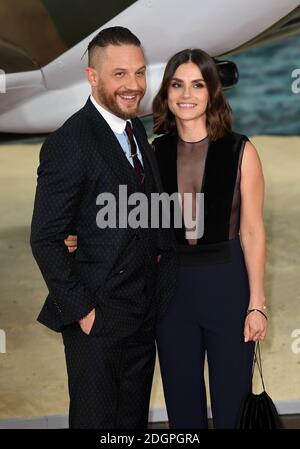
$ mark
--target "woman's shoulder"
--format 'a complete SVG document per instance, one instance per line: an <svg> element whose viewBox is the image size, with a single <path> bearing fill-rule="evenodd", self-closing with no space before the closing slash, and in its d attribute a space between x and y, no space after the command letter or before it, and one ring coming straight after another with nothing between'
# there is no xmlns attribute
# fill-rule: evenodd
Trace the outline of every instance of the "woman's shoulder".
<svg viewBox="0 0 300 449"><path fill-rule="evenodd" d="M244 169L244 171L250 168L253 170L257 168L261 170L261 165L259 155L257 150L255 146L247 136L243 134L232 132L233 136L236 142L241 143L235 148L239 148L240 152L239 152L242 156L240 162L241 165Z"/></svg>
<svg viewBox="0 0 300 449"><path fill-rule="evenodd" d="M152 142L153 147L156 152L159 152L164 150L177 143L177 136L174 134L167 133L165 134L164 134L154 138Z"/></svg>
<svg viewBox="0 0 300 449"><path fill-rule="evenodd" d="M249 141L249 139L247 135L236 132L232 130L232 131L226 134L225 137L232 139L237 142L244 141Z"/></svg>
<svg viewBox="0 0 300 449"><path fill-rule="evenodd" d="M177 134L166 133L157 137L153 138L152 144L153 148L156 153L163 153L170 148L174 148L175 145L177 145L178 138ZM219 144L237 144L246 142L250 142L249 138L245 135L232 130L219 139L217 139L216 143L219 142Z"/></svg>
<svg viewBox="0 0 300 449"><path fill-rule="evenodd" d="M246 135L236 132L232 130L232 131L228 132L222 137L216 141L215 145L223 150L228 152L228 154L236 155L236 156L242 153L247 145L248 145L249 139Z"/></svg>

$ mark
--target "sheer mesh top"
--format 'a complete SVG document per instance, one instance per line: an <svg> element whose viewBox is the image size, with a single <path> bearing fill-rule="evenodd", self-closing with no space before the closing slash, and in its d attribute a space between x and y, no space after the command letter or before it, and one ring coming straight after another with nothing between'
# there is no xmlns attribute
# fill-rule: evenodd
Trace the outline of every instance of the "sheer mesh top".
<svg viewBox="0 0 300 449"><path fill-rule="evenodd" d="M193 205L192 209L193 217L195 216L196 194L198 192L203 192L203 181L205 173L205 166L209 145L209 139L208 137L196 142L188 142L184 141L179 137L178 141L177 164L177 172L178 192L182 195L185 193L192 193L193 197ZM240 201L240 164L243 151L241 151L239 164L231 209L229 234L228 238L231 239L236 237L239 233ZM185 242L190 245L198 244L196 239L190 239Z"/></svg>

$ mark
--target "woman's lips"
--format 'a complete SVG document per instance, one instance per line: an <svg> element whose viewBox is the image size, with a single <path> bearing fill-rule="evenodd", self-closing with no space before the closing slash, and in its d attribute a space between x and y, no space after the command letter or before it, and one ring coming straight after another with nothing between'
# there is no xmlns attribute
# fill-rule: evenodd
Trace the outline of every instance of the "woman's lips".
<svg viewBox="0 0 300 449"><path fill-rule="evenodd" d="M177 103L177 106L183 109L191 109L195 107L196 106L198 105L194 103L185 103L179 102L181 103Z"/></svg>

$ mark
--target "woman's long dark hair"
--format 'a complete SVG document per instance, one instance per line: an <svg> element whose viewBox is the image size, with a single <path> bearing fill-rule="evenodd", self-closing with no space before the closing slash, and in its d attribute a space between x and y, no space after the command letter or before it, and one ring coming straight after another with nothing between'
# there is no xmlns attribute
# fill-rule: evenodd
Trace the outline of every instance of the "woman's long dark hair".
<svg viewBox="0 0 300 449"><path fill-rule="evenodd" d="M232 112L223 92L221 83L216 65L213 59L205 52L199 49L186 49L173 55L166 66L161 86L153 101L153 114L154 122L153 131L155 134L176 133L176 125L175 118L168 106L168 89L175 72L179 66L185 63L192 62L197 65L202 74L208 90L209 97L206 112L206 123L209 139L215 140L230 132L232 127Z"/></svg>

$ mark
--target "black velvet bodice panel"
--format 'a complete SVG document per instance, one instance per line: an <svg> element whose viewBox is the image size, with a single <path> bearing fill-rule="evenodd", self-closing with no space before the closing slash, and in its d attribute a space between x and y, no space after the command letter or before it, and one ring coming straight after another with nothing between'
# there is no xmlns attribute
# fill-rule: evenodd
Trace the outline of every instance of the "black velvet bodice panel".
<svg viewBox="0 0 300 449"><path fill-rule="evenodd" d="M241 161L245 142L248 140L246 136L232 132L215 141L210 141L208 145L202 182L200 182L204 196L204 235L197 241L197 245L206 244L210 244L227 241L237 236L239 231L240 193L240 173ZM170 195L178 191L178 148L179 136L167 134L157 138L153 142L164 190ZM174 230L177 243L181 245L187 245L184 226L175 229L174 224L171 219L171 225Z"/></svg>

